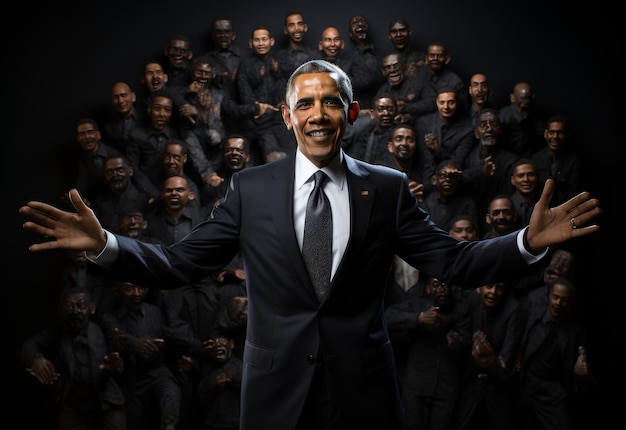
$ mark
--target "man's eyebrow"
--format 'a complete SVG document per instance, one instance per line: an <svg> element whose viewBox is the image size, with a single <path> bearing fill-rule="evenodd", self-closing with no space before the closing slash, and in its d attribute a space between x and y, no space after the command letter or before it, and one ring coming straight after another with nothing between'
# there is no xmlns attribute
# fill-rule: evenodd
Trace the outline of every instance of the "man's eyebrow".
<svg viewBox="0 0 626 430"><path fill-rule="evenodd" d="M324 101L333 101L341 103L343 103L343 101L340 96L334 95L329 95L322 97L323 102Z"/></svg>

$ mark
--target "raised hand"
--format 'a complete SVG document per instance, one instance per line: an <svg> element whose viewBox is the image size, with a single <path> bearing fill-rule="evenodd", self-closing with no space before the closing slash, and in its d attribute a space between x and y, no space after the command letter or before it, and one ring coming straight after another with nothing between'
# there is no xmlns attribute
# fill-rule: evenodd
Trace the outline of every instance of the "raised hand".
<svg viewBox="0 0 626 430"><path fill-rule="evenodd" d="M31 220L24 223L23 228L50 240L40 243L31 245L28 250L35 252L57 249L69 249L82 251L100 252L106 246L106 234L99 221L93 212L82 199L76 189L71 189L69 193L69 199L77 213L64 211L48 204L37 201L32 201L20 208L19 213Z"/></svg>
<svg viewBox="0 0 626 430"><path fill-rule="evenodd" d="M533 250L541 250L564 242L573 238L581 237L598 231L600 227L594 224L589 224L602 213L597 199L591 197L589 192L582 192L556 207L550 209L549 204L554 192L555 185L554 180L548 178L540 198L534 207L524 242Z"/></svg>

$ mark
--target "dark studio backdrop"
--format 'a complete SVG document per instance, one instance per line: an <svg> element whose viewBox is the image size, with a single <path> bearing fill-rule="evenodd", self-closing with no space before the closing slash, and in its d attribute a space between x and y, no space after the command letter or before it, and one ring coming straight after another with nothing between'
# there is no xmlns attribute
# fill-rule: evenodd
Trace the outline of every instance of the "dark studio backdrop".
<svg viewBox="0 0 626 430"><path fill-rule="evenodd" d="M64 2L35 7L26 3L15 4L13 12L4 14L4 77L6 96L3 129L9 133L2 146L10 153L4 158L7 225L3 237L6 277L2 317L5 336L1 382L4 400L0 408L1 418L18 418L22 428L52 428L52 391L40 385L19 366L18 353L23 339L46 326L55 317L60 273L66 257L60 252L30 254L27 247L38 238L22 230L18 208L32 198L58 204L60 195L73 186L78 149L75 137L75 122L82 117L101 119L112 110L110 91L113 82L126 81L141 95L140 75L144 61L160 55L170 36L181 33L190 37L195 56L209 49L209 33L211 20L222 15L233 20L237 37L235 44L247 49L250 31L257 25L267 25L274 33L277 49L287 43L282 31L283 16L294 10L303 13L309 26L306 41L315 47L324 27L336 26L347 41L348 19L355 14L367 16L379 58L392 49L386 34L390 20L405 17L413 29L412 40L423 51L428 43L439 41L447 45L452 58L450 67L467 81L473 72L486 73L494 89L493 101L499 106L507 104L514 83L529 81L536 89L535 105L544 115L565 114L570 120L572 136L570 143L584 157L586 187L602 202L601 233L572 243L580 262L581 313L590 337L589 357L600 384L586 399L589 408L582 415L596 426L618 416L614 394L623 388L623 358L616 353L624 348L624 284L618 280L618 252L608 250L609 239L616 240L616 196L623 195L623 180L616 175L622 160L624 138L618 134L618 107L623 77L617 74L617 64L624 54L610 36L615 11L596 2L537 1L518 2L496 1L416 1L366 2L362 1L322 2L181 1L169 3L113 0L106 2Z"/></svg>

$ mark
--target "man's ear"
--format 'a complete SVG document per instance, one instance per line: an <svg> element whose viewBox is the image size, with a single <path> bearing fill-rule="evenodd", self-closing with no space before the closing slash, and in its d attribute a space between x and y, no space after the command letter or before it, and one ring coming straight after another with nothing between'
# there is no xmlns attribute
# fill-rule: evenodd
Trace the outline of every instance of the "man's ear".
<svg viewBox="0 0 626 430"><path fill-rule="evenodd" d="M350 104L348 112L348 120L349 124L353 124L356 120L358 117L359 112L360 108L358 101L354 101Z"/></svg>
<svg viewBox="0 0 626 430"><path fill-rule="evenodd" d="M287 130L292 130L291 118L290 111L287 105L282 103L281 107L281 111L284 123L285 123Z"/></svg>

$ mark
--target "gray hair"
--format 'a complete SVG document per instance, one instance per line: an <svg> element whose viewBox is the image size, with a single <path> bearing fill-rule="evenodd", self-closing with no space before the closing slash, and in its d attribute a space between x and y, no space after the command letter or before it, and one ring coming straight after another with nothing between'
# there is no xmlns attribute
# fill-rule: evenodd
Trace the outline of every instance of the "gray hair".
<svg viewBox="0 0 626 430"><path fill-rule="evenodd" d="M291 109L290 99L295 93L294 81L297 76L310 73L329 73L336 82L337 86L342 98L346 103L346 109L353 101L353 91L350 79L346 73L339 67L325 60L310 60L299 66L292 74L287 82L285 100L289 108Z"/></svg>

